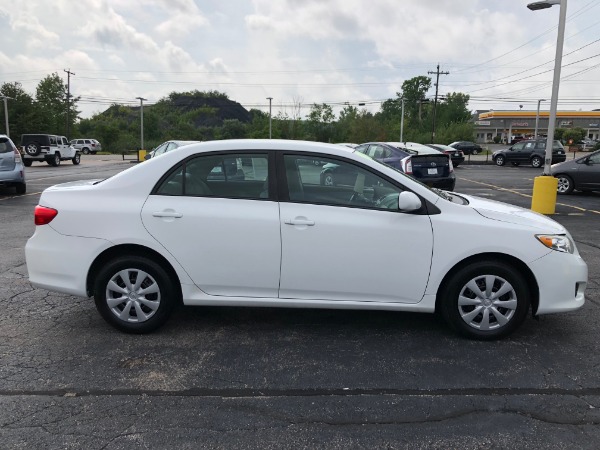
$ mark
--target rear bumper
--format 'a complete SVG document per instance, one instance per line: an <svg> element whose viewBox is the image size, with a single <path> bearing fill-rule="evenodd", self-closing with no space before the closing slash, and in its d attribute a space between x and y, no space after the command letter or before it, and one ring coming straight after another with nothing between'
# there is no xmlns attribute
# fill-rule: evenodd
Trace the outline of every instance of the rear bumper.
<svg viewBox="0 0 600 450"><path fill-rule="evenodd" d="M57 292L83 297L87 297L86 282L88 271L96 256L111 245L110 241L94 238L87 238L63 235L57 232L48 225L37 226L34 234L27 242L25 249L26 262L30 281L33 286ZM77 247L77 252L72 251Z"/></svg>
<svg viewBox="0 0 600 450"><path fill-rule="evenodd" d="M20 184L25 182L25 173L23 165L22 166L19 162L15 167L15 168L9 171L0 171L0 185L9 186L16 184Z"/></svg>

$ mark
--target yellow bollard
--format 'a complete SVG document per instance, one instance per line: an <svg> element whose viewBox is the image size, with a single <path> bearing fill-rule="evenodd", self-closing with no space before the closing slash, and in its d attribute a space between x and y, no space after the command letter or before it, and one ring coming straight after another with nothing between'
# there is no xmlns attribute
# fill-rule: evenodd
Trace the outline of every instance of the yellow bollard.
<svg viewBox="0 0 600 450"><path fill-rule="evenodd" d="M534 177L534 182L531 209L536 212L543 214L551 215L555 213L558 181L554 176L540 176L535 178Z"/></svg>
<svg viewBox="0 0 600 450"><path fill-rule="evenodd" d="M138 162L142 162L146 159L145 158L147 151L145 150L138 150Z"/></svg>

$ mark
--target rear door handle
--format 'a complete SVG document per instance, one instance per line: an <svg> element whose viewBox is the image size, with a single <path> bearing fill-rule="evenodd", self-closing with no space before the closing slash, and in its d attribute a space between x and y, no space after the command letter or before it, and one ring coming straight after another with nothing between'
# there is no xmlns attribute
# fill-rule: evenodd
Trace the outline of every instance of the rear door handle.
<svg viewBox="0 0 600 450"><path fill-rule="evenodd" d="M311 220L305 219L295 218L297 219L288 219L284 220L284 223L290 225L295 225L314 226L315 222Z"/></svg>
<svg viewBox="0 0 600 450"><path fill-rule="evenodd" d="M184 214L173 211L157 211L152 213L153 218L154 217L171 218L181 218Z"/></svg>

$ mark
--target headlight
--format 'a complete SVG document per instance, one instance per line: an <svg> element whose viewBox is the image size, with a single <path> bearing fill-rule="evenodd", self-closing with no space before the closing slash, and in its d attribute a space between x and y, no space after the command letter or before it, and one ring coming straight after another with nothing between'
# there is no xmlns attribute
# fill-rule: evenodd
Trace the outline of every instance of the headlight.
<svg viewBox="0 0 600 450"><path fill-rule="evenodd" d="M565 235L535 235L536 238L544 245L550 249L562 252L570 253L574 253L574 245L570 238Z"/></svg>

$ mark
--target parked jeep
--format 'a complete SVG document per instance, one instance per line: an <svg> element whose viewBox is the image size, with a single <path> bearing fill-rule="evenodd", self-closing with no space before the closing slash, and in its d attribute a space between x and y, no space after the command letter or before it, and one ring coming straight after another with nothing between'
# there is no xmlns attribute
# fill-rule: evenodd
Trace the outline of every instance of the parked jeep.
<svg viewBox="0 0 600 450"><path fill-rule="evenodd" d="M23 134L21 137L21 149L23 156L23 164L27 167L31 166L33 161L44 161L53 166L59 166L61 161L71 160L73 164L78 165L80 161L81 154L70 144L65 136L61 136L46 134Z"/></svg>

